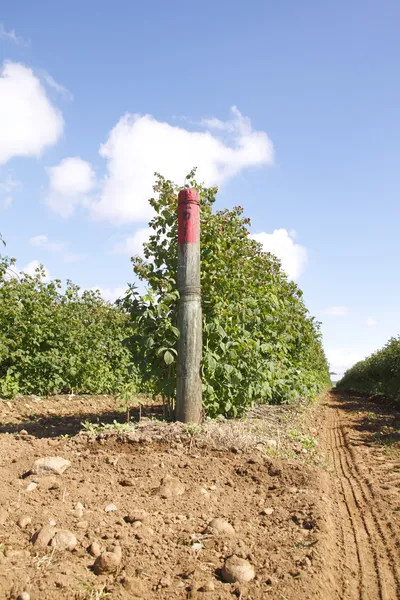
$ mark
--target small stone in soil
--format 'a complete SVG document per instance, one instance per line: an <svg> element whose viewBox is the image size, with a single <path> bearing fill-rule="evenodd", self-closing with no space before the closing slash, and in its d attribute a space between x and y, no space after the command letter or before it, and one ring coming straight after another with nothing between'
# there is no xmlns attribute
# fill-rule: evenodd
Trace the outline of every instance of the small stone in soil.
<svg viewBox="0 0 400 600"><path fill-rule="evenodd" d="M70 551L74 550L77 544L77 540L74 534L67 530L59 530L51 540L51 546L63 551L68 550Z"/></svg>
<svg viewBox="0 0 400 600"><path fill-rule="evenodd" d="M259 513L263 516L269 516L273 514L274 510L273 508L269 507L265 508Z"/></svg>
<svg viewBox="0 0 400 600"><path fill-rule="evenodd" d="M82 517L84 513L84 508L82 504L83 503L78 502L75 506L74 513L77 518L82 518Z"/></svg>
<svg viewBox="0 0 400 600"><path fill-rule="evenodd" d="M215 518L207 525L206 531L210 533L216 533L221 535L234 536L235 534L235 530L229 522L224 519L220 518Z"/></svg>
<svg viewBox="0 0 400 600"><path fill-rule="evenodd" d="M185 493L185 486L177 479L167 474L161 481L158 491L161 497L165 499L182 495Z"/></svg>
<svg viewBox="0 0 400 600"><path fill-rule="evenodd" d="M99 544L97 543L99 542L92 542L88 549L89 554L95 558L97 558L101 553L101 549Z"/></svg>
<svg viewBox="0 0 400 600"><path fill-rule="evenodd" d="M34 482L30 482L25 489L26 492L30 492L37 488L38 484Z"/></svg>
<svg viewBox="0 0 400 600"><path fill-rule="evenodd" d="M29 593L25 591L18 595L17 600L30 600L31 597Z"/></svg>
<svg viewBox="0 0 400 600"><path fill-rule="evenodd" d="M168 575L167 575L160 579L160 586L163 588L171 587L173 582L171 577Z"/></svg>
<svg viewBox="0 0 400 600"><path fill-rule="evenodd" d="M149 517L149 513L142 509L136 509L131 512L124 518L125 522L129 523L133 523L139 521L143 523L147 521Z"/></svg>
<svg viewBox="0 0 400 600"><path fill-rule="evenodd" d="M234 555L226 560L221 572L222 579L229 583L247 583L254 579L255 575L255 571L253 566L248 561L237 556Z"/></svg>
<svg viewBox="0 0 400 600"><path fill-rule="evenodd" d="M65 459L61 457L44 457L36 460L30 472L35 475L47 475L51 473L59 475L63 474L67 468L71 465L70 461Z"/></svg>
<svg viewBox="0 0 400 600"><path fill-rule="evenodd" d="M44 526L44 527L34 533L32 537L31 542L35 547L39 548L43 548L47 547L52 539L56 533L56 528L48 526Z"/></svg>
<svg viewBox="0 0 400 600"><path fill-rule="evenodd" d="M27 516L21 516L17 522L17 525L22 529L26 528L32 521L31 517Z"/></svg>
<svg viewBox="0 0 400 600"><path fill-rule="evenodd" d="M93 567L95 574L100 575L104 573L110 573L116 571L118 567L121 562L122 556L122 552L120 546L116 546L97 557Z"/></svg>
<svg viewBox="0 0 400 600"><path fill-rule="evenodd" d="M113 512L117 510L117 508L114 504L110 504L106 506L104 510L108 513L109 512Z"/></svg>

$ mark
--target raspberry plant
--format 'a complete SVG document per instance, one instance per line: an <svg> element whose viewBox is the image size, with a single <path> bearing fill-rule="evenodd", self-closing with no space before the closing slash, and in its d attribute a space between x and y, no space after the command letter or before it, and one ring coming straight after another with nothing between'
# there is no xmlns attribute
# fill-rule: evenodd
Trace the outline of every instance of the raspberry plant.
<svg viewBox="0 0 400 600"><path fill-rule="evenodd" d="M250 220L243 216L243 207L213 211L217 188L207 188L196 183L194 170L186 177L187 186L198 188L201 199L201 272L203 323L203 352L202 371L204 408L208 415L238 416L253 402L286 402L315 395L329 384L329 371L322 347L319 324L308 312L303 302L301 290L286 277L277 258L263 250L261 245L249 237ZM177 290L177 194L180 188L156 173L155 196L149 201L156 214L149 225L153 232L144 248L144 258L132 256L133 272L147 285L147 292L141 297L134 285L120 304L131 314L131 326L134 331L128 343L144 385L156 395L162 396L172 412L176 390L177 326L177 314L179 294Z"/></svg>

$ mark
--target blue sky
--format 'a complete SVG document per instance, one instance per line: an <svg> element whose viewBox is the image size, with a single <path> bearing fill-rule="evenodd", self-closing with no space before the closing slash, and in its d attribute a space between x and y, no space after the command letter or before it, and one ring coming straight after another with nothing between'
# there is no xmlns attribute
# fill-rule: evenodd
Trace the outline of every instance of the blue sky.
<svg viewBox="0 0 400 600"><path fill-rule="evenodd" d="M333 2L204 1L199 4L181 1L140 3L122 0L57 3L13 1L0 9L0 229L20 267L30 269L36 260L44 264L52 277L70 278L85 288L100 287L107 298L114 298L132 277L129 255L145 239L152 171L157 170L172 178L182 179L187 166L197 165L203 181L220 184L219 207L242 204L253 221L252 231L265 246L279 255L283 265L304 291L309 310L323 322L325 348L335 370L340 371L381 346L400 330L399 224L400 54L400 4L394 0L358 0Z"/></svg>

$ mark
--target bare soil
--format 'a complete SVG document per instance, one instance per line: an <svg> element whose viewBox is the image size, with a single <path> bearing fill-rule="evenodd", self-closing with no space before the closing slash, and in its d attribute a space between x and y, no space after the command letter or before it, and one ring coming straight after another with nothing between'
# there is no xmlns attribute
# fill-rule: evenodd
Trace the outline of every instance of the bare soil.
<svg viewBox="0 0 400 600"><path fill-rule="evenodd" d="M393 600L399 597L400 450L398 446L400 414L392 407L355 396L330 393L319 406L294 415L293 409L269 408L254 412L246 422L209 424L199 431L148 419L162 415L162 407L149 405L141 411L147 418L133 431L88 428L82 435L82 421L109 423L124 420L112 397L61 397L43 400L32 398L0 403L0 598L16 600L21 592L29 592L31 600L88 600L142 598L276 599ZM56 530L68 530L77 537L77 545L73 551L33 545L33 533L52 523ZM247 583L224 583L221 569L232 554L247 560L255 569L255 578ZM87 550L95 541L103 552L110 546L120 546L123 556L112 572L97 575L93 569L95 559ZM58 455L72 462L62 475L29 475L35 459ZM206 527L217 516L232 524L235 533L217 534ZM171 476L178 495L165 497L161 483L166 476ZM148 515L139 525L130 519L135 510L145 510ZM321 445L311 444L317 437Z"/></svg>

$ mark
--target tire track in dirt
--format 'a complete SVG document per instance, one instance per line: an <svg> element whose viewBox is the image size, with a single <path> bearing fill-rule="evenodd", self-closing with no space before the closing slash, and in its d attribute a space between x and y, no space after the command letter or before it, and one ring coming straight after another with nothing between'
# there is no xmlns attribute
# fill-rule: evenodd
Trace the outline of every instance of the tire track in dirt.
<svg viewBox="0 0 400 600"><path fill-rule="evenodd" d="M334 466L340 481L338 497L340 525L344 547L345 563L350 572L347 576L343 573L342 582L343 598L350 600L394 600L400 597L399 575L396 566L398 558L394 537L379 511L378 504L379 499L375 497L364 477L362 466L358 463L360 459L349 444L343 423L342 411L338 408L337 399L328 401L328 443Z"/></svg>
<svg viewBox="0 0 400 600"><path fill-rule="evenodd" d="M337 442L334 427L329 424L328 435L328 442L334 468L338 475L339 479L340 487L337 504L339 509L339 515L338 524L342 532L343 548L345 557L344 562L345 567L350 569L350 578L346 577L345 572L342 573L342 590L345 598L348 593L350 598L361 598L360 584L362 575L361 559L360 557L355 524L346 496L346 488L343 482L343 478L340 459L337 448Z"/></svg>

